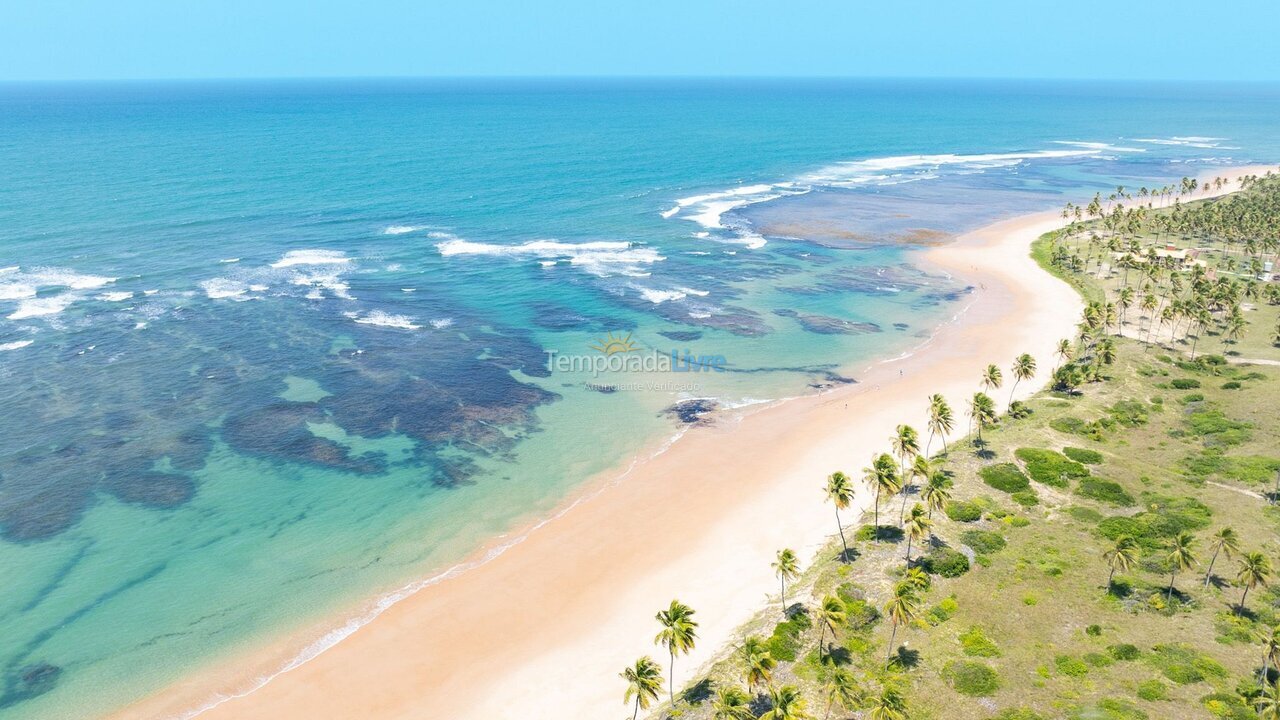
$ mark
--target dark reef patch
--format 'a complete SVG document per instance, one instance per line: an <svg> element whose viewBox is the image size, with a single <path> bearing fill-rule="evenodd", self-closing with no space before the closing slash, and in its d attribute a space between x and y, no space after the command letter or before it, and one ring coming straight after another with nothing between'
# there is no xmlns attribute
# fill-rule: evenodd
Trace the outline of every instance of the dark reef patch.
<svg viewBox="0 0 1280 720"><path fill-rule="evenodd" d="M875 323L851 321L822 315L802 313L789 309L776 309L773 314L780 316L794 319L805 331L817 334L854 334L877 333L882 331L881 327Z"/></svg>
<svg viewBox="0 0 1280 720"><path fill-rule="evenodd" d="M691 342L700 339L704 334L700 331L691 331L670 330L666 331L660 331L658 334L669 339L679 342Z"/></svg>
<svg viewBox="0 0 1280 720"><path fill-rule="evenodd" d="M704 398L699 398L680 401L666 409L664 413L669 416L678 419L681 423L695 425L706 425L712 422L710 415L719 408L719 403L712 399Z"/></svg>

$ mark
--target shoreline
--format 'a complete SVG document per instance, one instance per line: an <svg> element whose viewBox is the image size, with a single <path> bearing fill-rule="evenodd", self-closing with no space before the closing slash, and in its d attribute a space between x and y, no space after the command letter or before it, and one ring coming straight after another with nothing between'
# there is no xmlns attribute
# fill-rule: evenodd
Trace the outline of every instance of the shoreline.
<svg viewBox="0 0 1280 720"><path fill-rule="evenodd" d="M1030 242L1063 224L1056 210L1001 221L915 254L914 260L962 278L976 289L961 309L905 357L875 360L855 385L751 408L710 427L668 438L628 468L585 483L555 514L499 539L452 568L376 600L324 632L346 634L300 663L302 649L317 647L315 629L307 643L280 643L194 675L107 717L122 718L506 717L513 706L526 718L559 717L568 708L591 718L623 709L617 671L641 654L662 654L652 643L655 612L676 596L699 612L699 648L676 664L676 683L692 678L697 667L722 654L736 629L758 611L775 584L769 564L776 549L791 545L806 562L836 532L820 490L827 474L839 469L857 478L871 453L885 449L893 426L901 422L923 428L927 394L942 392L956 409L958 437L963 427L962 399L978 389L979 371L992 361L1003 368L1022 351L1038 359L1040 372L1017 388L1017 398L1038 392L1049 376L1056 341L1071 336L1083 302L1067 284L1043 271L1029 255ZM843 517L853 527L871 498L859 482L858 505ZM1208 174L1231 177L1258 171L1250 166Z"/></svg>

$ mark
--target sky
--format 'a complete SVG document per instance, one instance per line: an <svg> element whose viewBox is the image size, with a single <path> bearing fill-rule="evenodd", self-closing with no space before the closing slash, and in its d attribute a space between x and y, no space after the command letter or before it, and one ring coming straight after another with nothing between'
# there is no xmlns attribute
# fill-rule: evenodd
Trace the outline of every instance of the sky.
<svg viewBox="0 0 1280 720"><path fill-rule="evenodd" d="M1262 81L1280 81L1280 1L1254 0L1132 2L1087 0L769 0L285 0L0 0L0 81L35 80L417 76L712 76L964 77Z"/></svg>

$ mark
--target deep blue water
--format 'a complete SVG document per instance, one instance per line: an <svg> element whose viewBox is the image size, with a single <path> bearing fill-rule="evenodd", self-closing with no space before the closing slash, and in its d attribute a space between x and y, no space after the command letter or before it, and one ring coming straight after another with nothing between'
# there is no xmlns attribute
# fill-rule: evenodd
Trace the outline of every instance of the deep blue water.
<svg viewBox="0 0 1280 720"><path fill-rule="evenodd" d="M689 417L856 380L858 363L910 349L965 295L964 279L933 276L910 265L911 241L932 240L1006 216L1126 188L1156 187L1218 166L1280 159L1280 89L1274 86L862 81L493 81L0 85L0 578L0 717L57 717L106 711L227 654L443 570L522 521L545 514L581 483L679 432ZM590 357L607 334L632 339L637 353L686 351L725 358L727 372L588 375L547 368L547 350ZM642 379L655 387L598 388Z"/></svg>

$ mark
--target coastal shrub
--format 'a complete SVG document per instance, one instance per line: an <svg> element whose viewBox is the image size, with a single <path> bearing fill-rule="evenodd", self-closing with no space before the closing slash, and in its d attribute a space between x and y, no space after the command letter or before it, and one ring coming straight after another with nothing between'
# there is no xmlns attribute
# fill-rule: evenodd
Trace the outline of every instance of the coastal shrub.
<svg viewBox="0 0 1280 720"><path fill-rule="evenodd" d="M848 628L856 632L860 632L871 629L880 620L880 614L876 607L870 604L865 599L852 599L844 602Z"/></svg>
<svg viewBox="0 0 1280 720"><path fill-rule="evenodd" d="M1225 720L1254 720L1259 716L1248 706L1240 695L1224 692L1214 692L1201 698L1201 703L1210 714L1217 718L1221 718Z"/></svg>
<svg viewBox="0 0 1280 720"><path fill-rule="evenodd" d="M1161 680L1153 678L1142 682L1138 684L1136 694L1140 699L1150 701L1158 701L1168 699L1167 687Z"/></svg>
<svg viewBox="0 0 1280 720"><path fill-rule="evenodd" d="M998 676L994 669L978 661L963 660L949 662L943 669L943 678L958 692L965 695L975 697L984 697L992 695L999 687L999 681Z"/></svg>
<svg viewBox="0 0 1280 720"><path fill-rule="evenodd" d="M1099 452L1089 449L1068 446L1063 449L1063 454L1070 459L1079 463L1091 465L1101 464L1103 461L1103 455Z"/></svg>
<svg viewBox="0 0 1280 720"><path fill-rule="evenodd" d="M1092 508L1081 506L1073 506L1066 509L1067 513L1073 518L1079 521L1090 524L1096 524L1102 520L1104 516L1096 510Z"/></svg>
<svg viewBox="0 0 1280 720"><path fill-rule="evenodd" d="M1085 634L1090 637L1099 637L1103 634L1103 630L1101 626L1097 624L1091 624L1085 628Z"/></svg>
<svg viewBox="0 0 1280 720"><path fill-rule="evenodd" d="M1076 493L1084 497L1121 506L1132 506L1135 502L1134 498L1117 483L1092 477L1082 479L1076 489Z"/></svg>
<svg viewBox="0 0 1280 720"><path fill-rule="evenodd" d="M1198 379L1190 378L1177 378L1170 381L1170 384L1173 388L1181 390L1196 389L1201 387L1201 383Z"/></svg>
<svg viewBox="0 0 1280 720"><path fill-rule="evenodd" d="M1040 448L1019 448L1015 453L1016 457L1024 463L1031 478L1042 484L1060 488L1067 487L1069 478L1087 477L1090 473L1082 464L1054 451Z"/></svg>
<svg viewBox="0 0 1280 720"><path fill-rule="evenodd" d="M811 627L812 621L806 613L798 612L791 616L788 620L778 623L766 643L772 657L778 660L794 661L801 646L800 638L804 631Z"/></svg>
<svg viewBox="0 0 1280 720"><path fill-rule="evenodd" d="M1226 456L1221 448L1217 447L1204 448L1199 454L1187 456L1180 461L1180 465L1189 476L1202 479L1214 476L1247 484L1270 483L1280 471L1280 458L1254 455L1246 456Z"/></svg>
<svg viewBox="0 0 1280 720"><path fill-rule="evenodd" d="M890 542L898 542L902 540L904 536L903 530L898 527L890 525L881 525L877 527L872 525L864 525L857 530L854 535L855 539L861 541L871 541L877 539Z"/></svg>
<svg viewBox="0 0 1280 720"><path fill-rule="evenodd" d="M1106 654L1095 652L1090 652L1082 656L1082 660L1088 665L1095 668L1108 667L1116 662Z"/></svg>
<svg viewBox="0 0 1280 720"><path fill-rule="evenodd" d="M1128 535L1149 551L1162 548L1168 538L1183 532L1192 532L1203 529L1210 524L1211 512L1207 506L1197 500L1187 497L1169 497L1150 494L1144 496L1143 503L1149 510L1130 516L1107 517L1097 524L1098 532L1107 539L1114 540L1123 535Z"/></svg>
<svg viewBox="0 0 1280 720"><path fill-rule="evenodd" d="M1115 698L1105 698L1098 701L1095 705L1078 708L1069 716L1072 720L1148 720L1148 715L1135 704L1127 699Z"/></svg>
<svg viewBox="0 0 1280 720"><path fill-rule="evenodd" d="M999 649L993 641L987 638L979 626L973 626L959 636L960 643L964 654L977 657L999 657L1001 654Z"/></svg>
<svg viewBox="0 0 1280 720"><path fill-rule="evenodd" d="M1238 381L1228 381L1221 386L1222 389L1227 390L1238 390L1243 388L1242 384Z"/></svg>
<svg viewBox="0 0 1280 720"><path fill-rule="evenodd" d="M975 529L965 531L960 535L961 542L980 554L997 552L1005 547L1007 543L1004 537L998 533L992 531Z"/></svg>
<svg viewBox="0 0 1280 720"><path fill-rule="evenodd" d="M1107 647L1107 653L1114 659L1120 661L1130 661L1135 660L1140 657L1141 652L1135 645L1126 643L1121 643L1112 645Z"/></svg>
<svg viewBox="0 0 1280 720"><path fill-rule="evenodd" d="M1072 677L1081 677L1088 674L1089 668L1084 662L1077 658L1067 655L1060 655L1055 658L1055 666L1059 673Z"/></svg>
<svg viewBox="0 0 1280 720"><path fill-rule="evenodd" d="M926 614L926 622L932 626L935 626L950 619L958 610L958 603L954 595L945 598L930 609Z"/></svg>
<svg viewBox="0 0 1280 720"><path fill-rule="evenodd" d="M1192 412L1187 416L1186 421L1191 433L1202 438L1207 445L1229 446L1241 444L1252 438L1249 429L1253 426L1246 422L1233 420L1225 416L1220 410L1212 409L1205 409Z"/></svg>
<svg viewBox="0 0 1280 720"><path fill-rule="evenodd" d="M953 501L946 504L945 511L947 517L954 521L961 522L974 522L980 519L982 515L982 509L976 504L972 502L962 501Z"/></svg>
<svg viewBox="0 0 1280 720"><path fill-rule="evenodd" d="M1135 427L1146 424L1149 419L1149 414L1152 408L1159 410L1160 406L1152 406L1137 400L1126 399L1117 402L1108 409L1111 420L1128 427Z"/></svg>
<svg viewBox="0 0 1280 720"><path fill-rule="evenodd" d="M1082 434L1087 424L1081 419L1070 416L1063 416L1052 419L1049 424L1051 428L1060 432L1068 434Z"/></svg>
<svg viewBox="0 0 1280 720"><path fill-rule="evenodd" d="M1161 644L1153 647L1152 651L1147 657L1148 662L1161 671L1166 678L1178 684L1193 684L1209 678L1222 679L1228 676L1228 671L1214 659L1185 645Z"/></svg>
<svg viewBox="0 0 1280 720"><path fill-rule="evenodd" d="M1038 495L1032 490L1016 492L1011 494L1011 499L1022 507L1033 507L1039 503Z"/></svg>
<svg viewBox="0 0 1280 720"><path fill-rule="evenodd" d="M1030 487L1028 479L1017 466L1011 463L1001 463L983 467L979 473L985 483L994 488L1009 493L1013 493L1026 490Z"/></svg>
<svg viewBox="0 0 1280 720"><path fill-rule="evenodd" d="M928 573L948 578L953 578L961 576L971 568L967 557L961 553L949 548L943 547L932 550L921 559L921 565Z"/></svg>
<svg viewBox="0 0 1280 720"><path fill-rule="evenodd" d="M1031 522L1028 518L1018 515L1014 515L1002 519L1002 523L1014 528L1018 528L1025 527L1031 524Z"/></svg>
<svg viewBox="0 0 1280 720"><path fill-rule="evenodd" d="M1180 403L1185 405L1204 401L1205 397L1202 393L1190 393L1179 399Z"/></svg>

